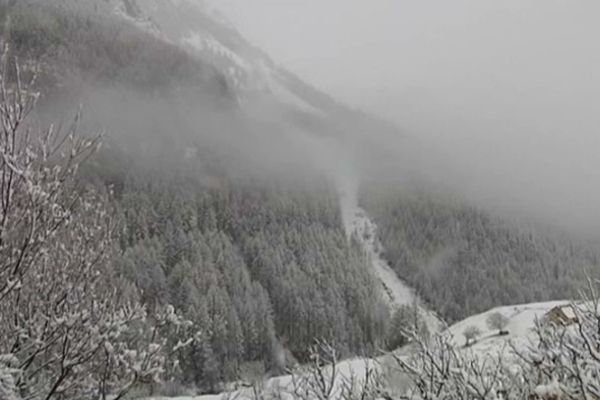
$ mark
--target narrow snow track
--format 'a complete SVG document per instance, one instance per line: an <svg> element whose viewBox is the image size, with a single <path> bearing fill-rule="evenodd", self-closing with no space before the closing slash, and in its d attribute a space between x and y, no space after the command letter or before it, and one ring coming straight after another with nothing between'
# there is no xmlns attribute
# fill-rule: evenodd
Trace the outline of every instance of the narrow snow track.
<svg viewBox="0 0 600 400"><path fill-rule="evenodd" d="M360 207L358 201L358 185L356 181L348 178L338 180L341 211L346 233L350 239L353 235L361 242L365 253L371 261L375 275L380 282L384 297L393 309L403 305L418 305L430 331L439 331L444 328L444 324L436 314L424 306L422 301L416 294L412 288L399 278L382 255L382 247L377 235L377 226L369 217L365 210Z"/></svg>

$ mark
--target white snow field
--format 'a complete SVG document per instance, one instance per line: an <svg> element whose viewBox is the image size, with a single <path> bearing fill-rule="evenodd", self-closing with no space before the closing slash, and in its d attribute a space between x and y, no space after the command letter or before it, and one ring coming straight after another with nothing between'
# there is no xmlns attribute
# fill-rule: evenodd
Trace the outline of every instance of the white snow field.
<svg viewBox="0 0 600 400"><path fill-rule="evenodd" d="M375 275L379 279L384 296L390 306L394 308L403 305L410 305L417 304L430 331L435 332L443 330L445 325L439 317L425 306L414 290L399 278L382 255L382 246L377 237L377 225L370 219L365 210L359 206L358 197L358 182L350 177L338 179L338 188L340 199L341 211L346 233L350 238L353 234L361 243L367 256L371 261Z"/></svg>
<svg viewBox="0 0 600 400"><path fill-rule="evenodd" d="M349 360L341 361L337 364L336 370L334 388L332 392L331 400L342 400L341 397L344 382L354 377L357 383L363 381L367 368L378 370L382 366L377 362L369 359L359 358ZM145 400L249 400L255 399L253 388L243 388L234 391L211 395L191 396L185 396L172 398L162 397L154 397ZM292 375L285 375L278 377L270 378L263 383L262 389L267 393L280 393L282 399L292 399L291 393L294 387ZM332 371L331 367L325 367L325 376L330 377Z"/></svg>
<svg viewBox="0 0 600 400"><path fill-rule="evenodd" d="M532 303L519 305L498 307L481 314L475 315L467 318L449 327L448 331L453 335L453 339L457 346L463 346L465 342L463 333L467 327L472 326L479 328L481 334L469 348L475 353L488 354L492 352L500 352L509 341L516 346L522 345L526 345L535 341L535 335L533 331L536 319L542 318L553 308L559 306L568 305L569 301L552 301L550 302ZM507 317L509 322L505 329L509 335L499 336L497 331L490 329L487 325L487 319L489 315L498 312Z"/></svg>

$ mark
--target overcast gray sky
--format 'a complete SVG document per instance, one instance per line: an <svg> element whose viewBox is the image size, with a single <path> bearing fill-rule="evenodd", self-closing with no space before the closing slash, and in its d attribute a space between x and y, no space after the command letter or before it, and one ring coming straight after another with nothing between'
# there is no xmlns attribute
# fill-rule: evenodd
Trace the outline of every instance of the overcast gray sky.
<svg viewBox="0 0 600 400"><path fill-rule="evenodd" d="M346 102L392 119L409 132L438 144L444 152L472 173L473 191L484 197L525 206L574 225L600 230L600 35L600 0L212 0L249 39L272 55L275 60L317 87Z"/></svg>

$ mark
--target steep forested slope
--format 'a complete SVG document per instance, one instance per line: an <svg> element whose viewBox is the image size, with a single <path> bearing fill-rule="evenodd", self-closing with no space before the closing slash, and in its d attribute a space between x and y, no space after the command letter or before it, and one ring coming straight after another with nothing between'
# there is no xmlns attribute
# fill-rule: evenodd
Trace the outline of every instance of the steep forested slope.
<svg viewBox="0 0 600 400"><path fill-rule="evenodd" d="M567 236L557 238L540 233L533 228L523 228L449 196L418 191L385 188L375 185L363 191L362 201L365 207L379 225L379 234L387 257L398 274L417 290L437 310L451 322L499 305L515 304L554 299L572 298L584 280L585 273L596 274L600 258L594 248L575 244Z"/></svg>
<svg viewBox="0 0 600 400"><path fill-rule="evenodd" d="M121 238L122 272L141 289L143 302L150 305L170 303L203 328L202 341L184 356L189 381L210 388L223 380L235 379L243 363L254 361L266 362L266 368L281 368L293 360L283 350L287 349L302 361L315 338L327 339L348 355L369 352L382 343L387 312L368 268L368 262L357 245L348 242L342 227L335 194L326 181L315 177L312 182L268 182L257 178L250 183L225 176L212 177L210 186L191 174L123 173L126 183L118 194L116 206L123 222Z"/></svg>
<svg viewBox="0 0 600 400"><path fill-rule="evenodd" d="M61 120L65 111L82 101L84 113L80 129L108 131L104 149L78 177L87 184L93 183L101 193L112 192L111 203L119 222L117 256L109 262L149 310L171 303L200 329L193 343L177 353L183 383L210 391L252 369L277 371L295 361L305 361L314 339L326 339L345 355L367 353L381 346L388 337L405 340L389 333L389 311L383 304L368 260L358 244L348 239L341 220L337 194L330 175L345 169L345 162L357 161L352 170L371 165L394 170L398 156L377 134L393 136L396 129L341 106L278 67L232 31L195 8L173 8L188 1L21 0L0 2L2 41L23 64L40 66L41 119ZM363 204L380 228L381 241L394 270L435 309L451 320L501 304L565 297L573 293L571 283L582 281L581 267L594 267L598 260L595 252L514 227L480 210L434 196L385 191L370 185L363 187ZM357 154L344 154L342 163L326 150L344 143ZM389 156L368 160L372 148ZM411 169L418 170L414 155L408 163ZM395 318L394 330L406 321Z"/></svg>
<svg viewBox="0 0 600 400"><path fill-rule="evenodd" d="M201 330L194 344L178 352L184 382L204 390L215 389L224 382L238 379L245 369L276 371L306 357L315 339L327 339L345 354L360 354L379 348L384 338L388 310L381 302L369 266L358 246L347 240L339 213L336 191L322 172L306 161L305 139L279 121L280 115L268 122L239 107L240 95L217 64L112 14L114 2L32 1L0 3L3 41L22 62L41 66L37 88L43 93L39 118L60 121L80 100L83 104L82 133L98 130L108 131L104 149L79 176L87 184L93 182L100 191L112 191L114 209L119 221L117 271L135 286L135 293L150 310L171 303Z"/></svg>

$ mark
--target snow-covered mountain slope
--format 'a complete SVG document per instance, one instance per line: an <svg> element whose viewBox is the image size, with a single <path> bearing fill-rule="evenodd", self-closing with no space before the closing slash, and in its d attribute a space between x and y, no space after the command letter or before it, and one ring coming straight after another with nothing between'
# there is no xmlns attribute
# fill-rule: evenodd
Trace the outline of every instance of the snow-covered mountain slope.
<svg viewBox="0 0 600 400"><path fill-rule="evenodd" d="M343 115L348 118L357 117L359 114L336 101L331 97L315 89L285 69L276 64L267 54L247 41L225 18L201 0L21 0L26 7L53 6L68 12L103 20L116 19L128 23L155 37L184 49L191 55L204 63L211 65L221 72L226 78L228 86L236 92L239 103L256 114L256 110L265 110L264 114L276 115L271 112L274 108L281 114L291 113L297 120L314 119L323 127L323 120L334 115ZM367 118L363 113L359 118Z"/></svg>
<svg viewBox="0 0 600 400"><path fill-rule="evenodd" d="M248 107L271 107L275 105L297 112L318 117L324 116L323 102L319 102L319 94L305 85L286 70L276 65L269 56L245 40L235 28L222 16L199 0L112 0L114 13L121 18L131 22L146 31L185 48L192 54L214 65L226 75L229 85L237 91L239 101ZM325 99L331 108L335 101L320 93L320 100Z"/></svg>
<svg viewBox="0 0 600 400"><path fill-rule="evenodd" d="M336 114L339 123L339 113L345 109L327 96L316 91L273 62L269 56L245 40L235 28L216 12L199 0L113 0L116 14L152 34L161 36L165 40L183 47L196 56L212 64L226 75L230 85L234 88L243 107L253 109L267 107L272 114L272 107L294 112L316 120L322 121ZM348 234L356 234L364 245L365 251L371 260L375 273L382 283L382 291L393 307L421 302L413 291L400 280L381 256L380 245L376 238L376 226L358 205L357 198L358 187L342 191L342 211ZM430 328L437 331L444 325L427 307L420 306ZM308 133L323 135L323 130L304 129Z"/></svg>

